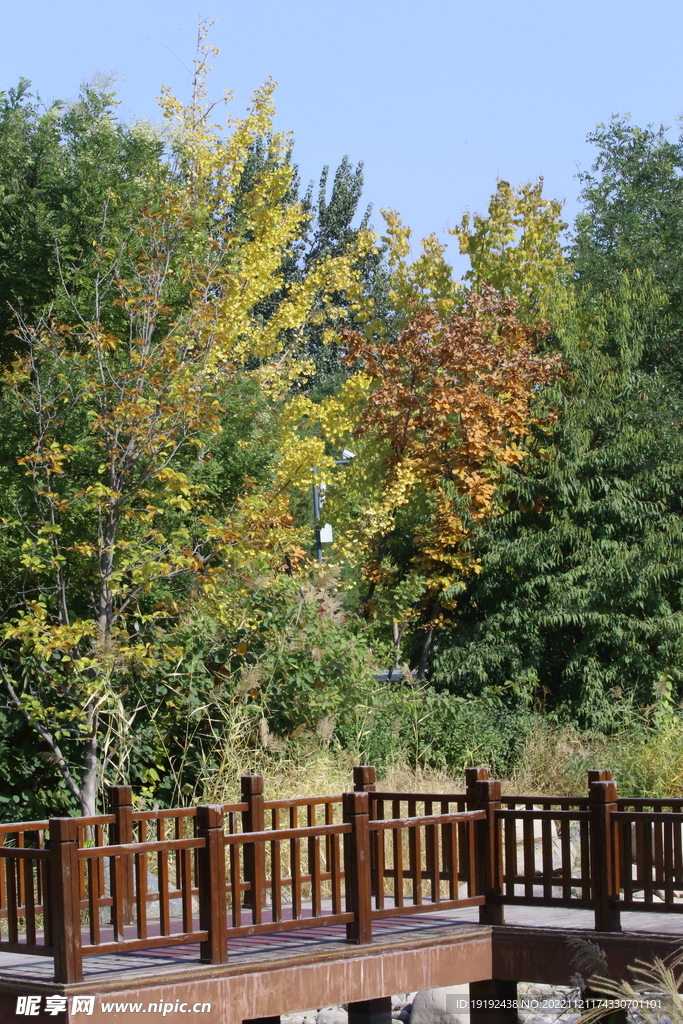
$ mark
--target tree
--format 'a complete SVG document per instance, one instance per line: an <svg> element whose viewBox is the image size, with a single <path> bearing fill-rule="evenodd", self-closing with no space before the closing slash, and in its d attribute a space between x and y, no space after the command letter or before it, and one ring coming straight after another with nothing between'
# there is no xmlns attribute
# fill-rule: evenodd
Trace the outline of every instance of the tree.
<svg viewBox="0 0 683 1024"><path fill-rule="evenodd" d="M22 80L16 88L0 95L0 335L9 356L18 342L12 333L17 311L29 322L50 304L55 316L69 319L73 316L72 301L86 318L95 317L94 268L99 258L98 246L105 249L132 229L138 210L159 193L165 174L162 137L147 123L122 124L115 118L116 97L110 83L94 81L84 86L78 100L68 107L58 103L43 111L38 98L30 94L28 81ZM100 307L99 314L116 317L117 307Z"/></svg>
<svg viewBox="0 0 683 1024"><path fill-rule="evenodd" d="M667 299L660 309L660 337L650 341L650 359L672 361L678 368L680 364L677 339L683 325L683 271L679 257L683 241L683 138L671 141L666 128L640 128L624 117L615 117L606 125L600 125L588 138L599 150L591 172L582 175L584 208L578 216L571 254L580 285L605 293L618 286L621 275L649 274Z"/></svg>
<svg viewBox="0 0 683 1024"><path fill-rule="evenodd" d="M542 694L548 706L598 728L609 728L620 696L634 703L652 703L664 687L681 693L681 467L680 286L676 249L681 220L680 143L670 143L663 131L641 130L617 117L590 136L600 149L592 174L583 176L585 208L579 216L572 250L574 273L556 281L548 313L554 330L547 344L561 352L570 372L552 395L560 416L552 433L534 428L527 459L504 480L502 495L507 514L483 526L474 545L483 569L460 602L453 630L443 637L435 661L436 678L453 690L513 684L524 692Z"/></svg>
<svg viewBox="0 0 683 1024"><path fill-rule="evenodd" d="M228 135L211 123L212 104L206 99L205 78L210 52L201 32L192 99L185 108L166 91L161 102L171 130L170 160L154 169L158 182L136 214L135 223L94 238L96 255L82 275L85 298L65 286L62 302L71 318L57 318L49 308L39 316L20 316L16 325L17 355L4 372L1 413L5 423L2 510L4 559L2 680L11 703L40 735L84 814L94 814L97 785L108 763L130 750L129 724L137 709L128 692L136 678L157 674L182 661L183 651L167 639L172 624L183 619L188 602L206 596L223 622L245 615L240 606L251 573L279 570L298 556L286 491L280 483L255 493L247 480L227 510L205 480L216 481L216 453L235 392L255 386L266 395L301 373L304 326L313 313L335 306L332 296L354 283L354 253L325 257L300 281L288 285L271 317L260 316L259 305L281 289L283 256L301 231L305 213L291 197L292 168L285 158L289 139L272 131L272 83L257 92L247 118L231 121ZM267 158L246 192L242 175L258 139L267 139Z"/></svg>
<svg viewBox="0 0 683 1024"><path fill-rule="evenodd" d="M562 204L555 200L543 199L543 177L534 184L529 182L513 189L508 182L500 180L490 202L487 217L465 214L459 227L453 230L459 241L461 253L470 257L471 268L463 278L476 290L482 287L491 287L518 300L521 316L527 319L543 318L554 281L565 268L565 259L561 244L562 233L567 226L561 219Z"/></svg>
<svg viewBox="0 0 683 1024"><path fill-rule="evenodd" d="M474 554L481 559L481 570L459 602L451 629L441 638L434 662L434 679L457 694L507 686L528 699L539 694L549 710L570 716L592 728L609 729L621 699L637 703L652 703L664 686L680 693L683 647L682 568L683 564L681 398L663 375L647 372L647 346L658 321L663 300L649 284L622 278L618 292L607 296L580 294L554 313L555 338L569 372L548 397L558 408L558 420L551 431L535 426L524 462L506 474L502 487L506 513L482 526L474 544Z"/></svg>

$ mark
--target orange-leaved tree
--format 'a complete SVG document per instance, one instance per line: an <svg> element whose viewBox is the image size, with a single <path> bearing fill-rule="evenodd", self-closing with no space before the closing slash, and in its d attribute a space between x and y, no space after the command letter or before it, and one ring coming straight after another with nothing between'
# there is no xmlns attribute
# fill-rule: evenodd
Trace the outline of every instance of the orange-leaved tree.
<svg viewBox="0 0 683 1024"><path fill-rule="evenodd" d="M371 383L356 429L358 457L350 471L343 502L339 502L339 523L345 527L345 550L360 559L366 583L365 614L372 618L384 597L399 610L403 599L403 621L394 615L394 640L415 616L418 605L424 631L419 660L419 675L423 675L432 638L467 576L478 570L468 545L474 523L496 513L496 493L504 468L519 464L524 457L523 443L533 423L553 415L539 393L559 370L559 358L538 352L546 326L524 324L516 314L516 302L486 288L480 294L468 293L462 310L447 317L432 309L417 310L396 342L369 340L356 332L346 331L347 361L360 367Z"/></svg>

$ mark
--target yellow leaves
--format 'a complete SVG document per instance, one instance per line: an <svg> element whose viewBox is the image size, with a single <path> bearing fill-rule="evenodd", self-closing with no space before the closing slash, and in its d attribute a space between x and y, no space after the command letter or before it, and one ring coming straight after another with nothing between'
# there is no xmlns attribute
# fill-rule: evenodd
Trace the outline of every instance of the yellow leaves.
<svg viewBox="0 0 683 1024"><path fill-rule="evenodd" d="M514 189L505 181L500 180L489 204L488 217L464 215L460 226L451 232L458 237L461 253L469 255L472 268L465 276L477 291L483 285L491 285L503 294L509 294L518 300L523 314L542 317L545 311L544 304L553 281L566 265L560 238L567 225L561 221L562 203L542 198L543 177L536 182L523 184Z"/></svg>
<svg viewBox="0 0 683 1024"><path fill-rule="evenodd" d="M334 459L327 455L325 441L319 437L300 437L292 433L284 438L280 448L280 456L275 468L276 478L281 487L310 486L313 482L326 483L330 480L335 469Z"/></svg>
<svg viewBox="0 0 683 1024"><path fill-rule="evenodd" d="M97 623L93 620L79 620L69 625L57 625L51 622L45 605L37 601L29 601L24 609L14 618L2 626L0 635L6 640L17 640L25 651L42 658L49 658L53 655L73 650L86 638L94 638L97 633Z"/></svg>
<svg viewBox="0 0 683 1024"><path fill-rule="evenodd" d="M420 254L413 262L409 262L411 229L404 225L395 210L381 210L387 226L386 234L381 239L387 248L387 256L390 268L389 295L394 312L401 314L404 324L417 309L432 308L445 317L453 312L462 302L463 294L462 284L453 278L452 268L445 260L446 244L440 243L434 234L422 240ZM385 327L374 319L371 308L367 308L368 329L365 334L370 337L384 334Z"/></svg>

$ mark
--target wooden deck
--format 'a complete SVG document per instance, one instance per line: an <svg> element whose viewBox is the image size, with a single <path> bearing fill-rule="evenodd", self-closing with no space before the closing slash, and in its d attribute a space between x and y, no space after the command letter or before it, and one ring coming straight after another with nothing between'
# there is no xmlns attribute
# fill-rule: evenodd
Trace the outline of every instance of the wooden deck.
<svg viewBox="0 0 683 1024"><path fill-rule="evenodd" d="M513 986L520 981L567 984L575 970L567 944L567 935L579 933L597 938L616 977L638 958L666 957L683 944L683 801L619 801L607 772L592 773L590 797L500 797L500 786L481 769L470 770L466 794L401 794L376 792L371 768L356 769L354 793L266 802L258 777L245 777L240 804L135 813L126 786L113 791L109 816L0 825L0 1022L14 1020L17 996L66 996L70 1014L80 998L93 997L91 1011L73 1013L73 1020L130 1024L143 1014L150 1024L187 1009L180 1019L208 1024L233 1024L347 1001L360 1009L395 992L460 984ZM72 1016L42 1014L40 1020L71 1020Z"/></svg>
<svg viewBox="0 0 683 1024"><path fill-rule="evenodd" d="M134 1024L142 1010L123 1010L124 1004L141 1005L150 1024L167 1018L146 1008L156 1004L211 1003L211 1012L185 1014L179 1019L207 1024L240 1024L245 1019L272 1017L309 1007L372 999L402 991L497 979L568 984L575 969L566 943L569 933L582 933L600 943L617 975L637 958L669 955L683 943L683 917L676 915L625 913L622 933L595 933L592 912L562 908L513 907L507 909L505 925L479 925L477 909L394 917L380 922L369 945L353 946L346 943L344 925L243 937L232 941L228 962L219 966L198 963L198 944L86 958L83 982L63 986L54 983L52 963L48 958L0 953L0 1021L13 1020L17 996L33 993L44 996L63 992L71 1001L75 995L95 995L92 1024ZM111 1003L120 1005L116 1013L102 1009Z"/></svg>

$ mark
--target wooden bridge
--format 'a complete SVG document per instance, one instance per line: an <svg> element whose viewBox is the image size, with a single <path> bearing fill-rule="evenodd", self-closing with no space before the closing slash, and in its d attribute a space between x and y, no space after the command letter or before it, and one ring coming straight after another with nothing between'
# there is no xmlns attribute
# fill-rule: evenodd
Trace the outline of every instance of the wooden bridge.
<svg viewBox="0 0 683 1024"><path fill-rule="evenodd" d="M243 776L240 803L146 811L135 811L129 786L110 787L108 815L0 825L0 1022L16 1020L17 998L33 996L39 1020L91 1020L128 1024L144 1013L147 1024L181 1012L181 1020L217 1024L268 1019L306 1007L349 1003L350 1024L382 1024L389 1019L391 993L465 983L477 997L514 999L517 981L567 982L575 969L566 943L568 933L598 936L615 976L637 958L665 956L679 947L683 932L683 799L619 799L609 771L590 771L586 796L504 796L485 768L468 769L464 794L378 792L372 766L354 770L354 789L349 793L282 800L265 800L261 776ZM508 1009L486 1015L472 1010L475 1020L514 1020ZM53 1009L66 1001L66 1012L47 1013L47 996Z"/></svg>

